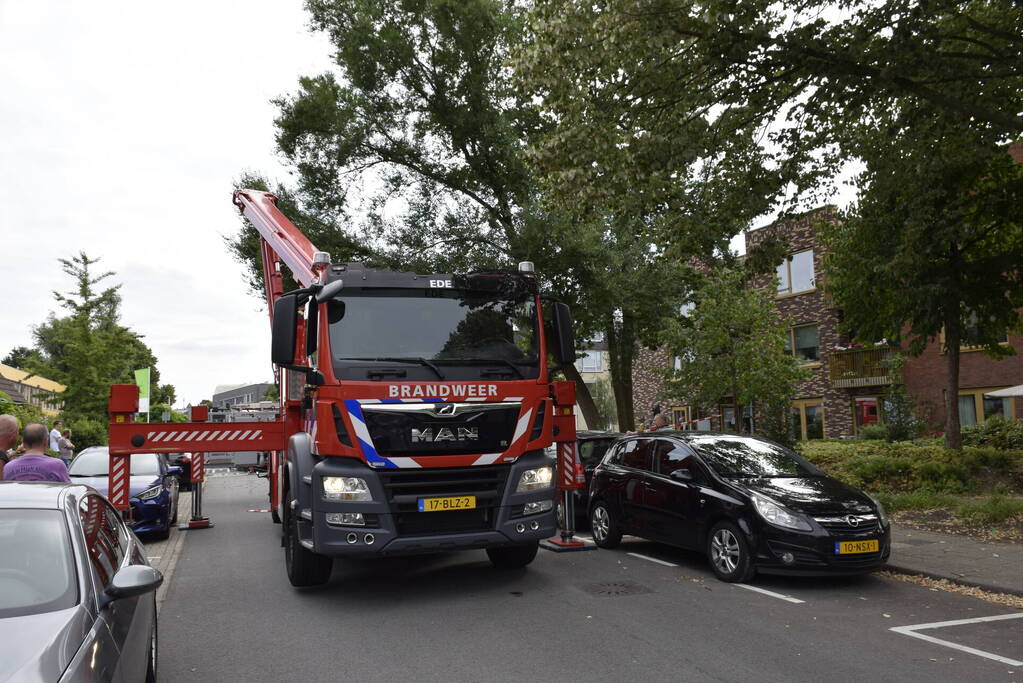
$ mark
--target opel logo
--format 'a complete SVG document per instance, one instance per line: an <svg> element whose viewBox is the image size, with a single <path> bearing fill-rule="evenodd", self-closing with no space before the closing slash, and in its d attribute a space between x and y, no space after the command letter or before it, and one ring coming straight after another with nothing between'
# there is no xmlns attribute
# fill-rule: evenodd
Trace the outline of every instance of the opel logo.
<svg viewBox="0 0 1023 683"><path fill-rule="evenodd" d="M849 515L845 518L848 524L853 527L857 527L860 522L859 518L853 515Z"/></svg>
<svg viewBox="0 0 1023 683"><path fill-rule="evenodd" d="M434 411L436 415L441 416L454 416L456 413L456 406L451 403L446 403L442 404L438 404L435 408Z"/></svg>

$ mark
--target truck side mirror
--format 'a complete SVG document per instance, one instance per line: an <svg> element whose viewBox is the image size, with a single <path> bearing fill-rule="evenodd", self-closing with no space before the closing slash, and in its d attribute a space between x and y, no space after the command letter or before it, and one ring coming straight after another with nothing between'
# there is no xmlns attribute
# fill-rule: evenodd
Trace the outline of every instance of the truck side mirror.
<svg viewBox="0 0 1023 683"><path fill-rule="evenodd" d="M575 363L575 347L571 313L569 307L561 302L554 302L553 307L553 328L554 336L552 348L556 360L563 365Z"/></svg>
<svg viewBox="0 0 1023 683"><path fill-rule="evenodd" d="M295 360L295 340L297 323L298 301L296 295L286 295L279 298L274 304L272 327L271 354L273 364L286 367L293 365Z"/></svg>

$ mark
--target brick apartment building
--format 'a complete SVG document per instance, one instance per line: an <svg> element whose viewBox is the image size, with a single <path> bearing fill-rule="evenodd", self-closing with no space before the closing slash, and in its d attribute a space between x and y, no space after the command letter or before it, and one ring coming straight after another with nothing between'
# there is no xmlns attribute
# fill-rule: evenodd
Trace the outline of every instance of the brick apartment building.
<svg viewBox="0 0 1023 683"><path fill-rule="evenodd" d="M899 350L886 344L854 347L838 329L842 314L818 286L823 267L823 251L816 234L821 221L836 221L835 207L825 207L745 233L748 249L773 236L787 245L788 257L777 268L776 306L781 315L790 321L789 348L811 374L797 384L790 423L795 435L802 439L833 438L858 434L860 427L884 420L884 396L896 378L885 362ZM1023 383L1023 354L995 360L974 349L962 349L959 398L962 425L974 424L993 416L1023 417L1023 403L1018 399L985 399L985 392ZM648 422L654 405L670 410L676 424L687 423L690 428L735 429L735 413L729 405L701 411L693 407L671 405L662 400L660 369L681 362L661 350L643 350L638 354L634 370L634 407L638 422ZM915 398L917 411L931 429L939 429L944 421L945 356L938 341L928 346L920 357L906 357L902 376L908 393ZM1004 343L1023 349L1023 335L1008 332ZM759 288L773 287L771 275L760 276L753 283ZM751 419L749 409L743 419L749 426Z"/></svg>

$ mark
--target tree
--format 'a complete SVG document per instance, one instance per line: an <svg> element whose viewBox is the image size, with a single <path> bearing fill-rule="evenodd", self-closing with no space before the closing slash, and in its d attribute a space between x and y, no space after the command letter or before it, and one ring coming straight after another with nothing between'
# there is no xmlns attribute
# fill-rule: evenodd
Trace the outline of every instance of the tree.
<svg viewBox="0 0 1023 683"><path fill-rule="evenodd" d="M37 361L41 359L39 352L35 349L21 346L13 348L4 359L0 363L20 369L25 367L33 361Z"/></svg>
<svg viewBox="0 0 1023 683"><path fill-rule="evenodd" d="M612 372L623 428L632 428L631 366L636 340L655 331L659 318L651 283L666 291L679 280L667 274L673 261L652 254L641 218L581 222L541 207L536 179L523 160L523 149L546 123L532 103L515 88L507 64L511 47L522 35L522 16L513 5L489 0L426 0L398 4L353 0L309 0L313 27L327 33L335 46L338 72L300 79L298 92L278 101L277 146L296 171L296 215L307 214L331 229L349 232L351 244L371 245L366 256L378 265L417 272L467 272L533 260L546 290L571 306L580 342L601 329L611 342ZM234 242L254 281L260 279L257 244L249 237ZM563 372L576 383L580 407L587 419L596 422L596 410L578 372L569 364ZM646 268L652 260L659 260L656 271Z"/></svg>
<svg viewBox="0 0 1023 683"><path fill-rule="evenodd" d="M741 417L745 406L788 406L793 395L795 383L804 376L795 358L786 351L788 324L779 316L768 291L749 286L748 274L740 268L722 267L711 275L693 295L693 307L686 315L682 315L665 331L664 342L670 354L682 358L681 370L671 371L667 391L672 398L692 405L717 407L722 399L729 398L734 408L739 432L745 429Z"/></svg>
<svg viewBox="0 0 1023 683"><path fill-rule="evenodd" d="M154 396L162 400L173 399L174 389L169 385L160 386L155 356L136 333L119 323L120 294L118 285L100 290L98 285L114 274L110 272L96 274L93 268L98 261L81 252L70 259L60 259L64 272L74 280L74 289L64 294L53 292L57 301L69 314L60 318L51 313L45 323L33 329L37 355L28 357L26 370L59 382L68 388L56 398L64 402L63 420L75 435L74 443L80 448L106 443L107 421L107 405L110 383L134 383L133 370L151 366Z"/></svg>
<svg viewBox="0 0 1023 683"><path fill-rule="evenodd" d="M1023 170L998 147L984 140L990 133L962 131L930 109L906 109L860 130L860 146L869 164L860 179L866 189L859 203L827 233L829 250L827 287L844 312L846 326L861 340L902 339L910 354L920 354L926 345L940 339L946 359L946 444L956 450L961 446L958 400L960 347L981 347L994 358L1015 352L999 342L1006 330L1020 328L1023 289L1019 263L1023 263L1023 227L1017 210L1023 200Z"/></svg>
<svg viewBox="0 0 1023 683"><path fill-rule="evenodd" d="M262 401L279 401L280 396L279 393L279 387L275 384L271 384L266 390L261 398Z"/></svg>

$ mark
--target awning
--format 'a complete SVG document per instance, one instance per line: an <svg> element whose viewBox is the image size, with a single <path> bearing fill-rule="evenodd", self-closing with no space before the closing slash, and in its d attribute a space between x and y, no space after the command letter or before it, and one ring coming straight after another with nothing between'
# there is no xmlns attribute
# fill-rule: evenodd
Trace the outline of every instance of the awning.
<svg viewBox="0 0 1023 683"><path fill-rule="evenodd" d="M990 392L984 394L985 397L998 398L1023 397L1023 385L1014 386Z"/></svg>

